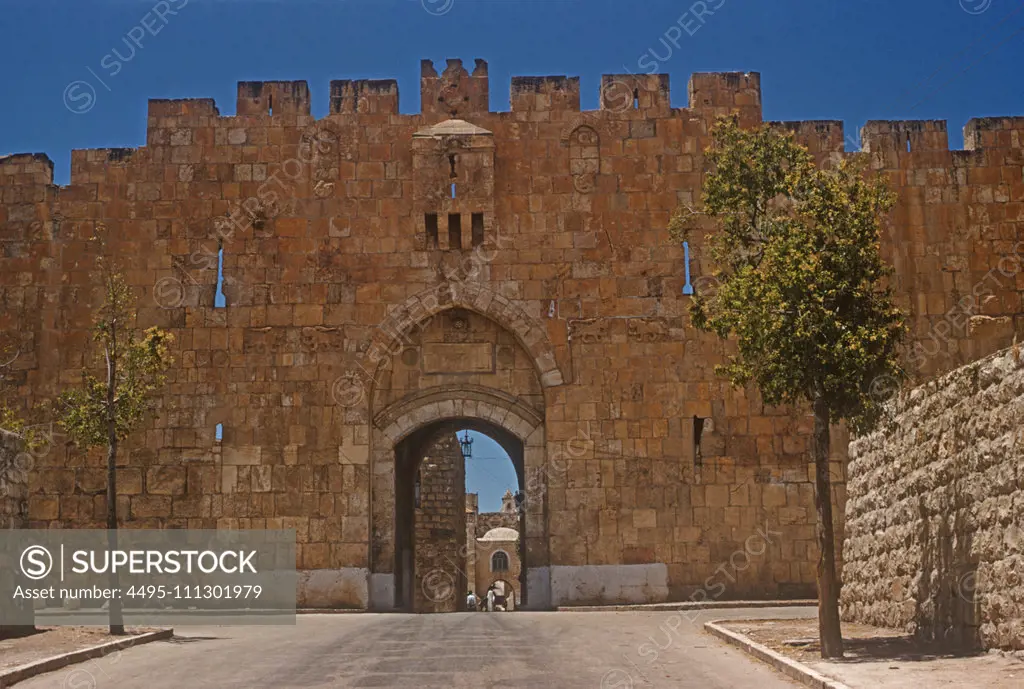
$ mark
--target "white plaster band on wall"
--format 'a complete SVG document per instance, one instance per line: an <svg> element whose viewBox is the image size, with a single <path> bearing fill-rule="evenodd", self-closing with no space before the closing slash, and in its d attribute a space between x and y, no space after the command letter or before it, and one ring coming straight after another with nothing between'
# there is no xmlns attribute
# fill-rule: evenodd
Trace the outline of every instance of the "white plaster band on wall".
<svg viewBox="0 0 1024 689"><path fill-rule="evenodd" d="M552 607L551 592L551 573L549 567L527 567L526 572L526 599L523 609L530 610L547 610Z"/></svg>
<svg viewBox="0 0 1024 689"><path fill-rule="evenodd" d="M370 609L386 611L395 609L395 591L394 574L390 573L373 573L369 575L369 595Z"/></svg>
<svg viewBox="0 0 1024 689"><path fill-rule="evenodd" d="M551 566L551 602L553 606L592 604L655 603L667 601L668 593L668 565L661 563L621 565Z"/></svg>
<svg viewBox="0 0 1024 689"><path fill-rule="evenodd" d="M339 568L341 569L298 570L298 608L343 608L366 609L370 603L369 588L369 571L365 568Z"/></svg>

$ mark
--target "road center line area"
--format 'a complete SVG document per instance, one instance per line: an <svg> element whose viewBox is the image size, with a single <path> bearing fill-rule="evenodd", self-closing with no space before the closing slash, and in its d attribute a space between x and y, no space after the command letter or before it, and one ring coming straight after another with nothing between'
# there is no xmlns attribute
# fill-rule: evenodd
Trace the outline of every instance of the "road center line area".
<svg viewBox="0 0 1024 689"><path fill-rule="evenodd" d="M19 683L23 689L63 689L74 686L162 689L251 689L391 687L446 688L558 687L568 689L631 689L635 687L782 689L799 686L772 669L759 664L702 632L702 623L714 619L813 617L814 608L768 608L764 609L666 612L504 613L300 615L295 626L184 627L174 639L124 651L119 656L89 662Z"/></svg>

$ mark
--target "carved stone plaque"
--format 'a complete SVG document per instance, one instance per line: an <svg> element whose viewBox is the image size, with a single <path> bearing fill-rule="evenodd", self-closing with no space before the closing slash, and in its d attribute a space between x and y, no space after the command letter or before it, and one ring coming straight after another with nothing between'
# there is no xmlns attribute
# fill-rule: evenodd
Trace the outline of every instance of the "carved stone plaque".
<svg viewBox="0 0 1024 689"><path fill-rule="evenodd" d="M457 373L488 373L494 371L493 345L489 343L428 343L423 346L423 373L428 374Z"/></svg>

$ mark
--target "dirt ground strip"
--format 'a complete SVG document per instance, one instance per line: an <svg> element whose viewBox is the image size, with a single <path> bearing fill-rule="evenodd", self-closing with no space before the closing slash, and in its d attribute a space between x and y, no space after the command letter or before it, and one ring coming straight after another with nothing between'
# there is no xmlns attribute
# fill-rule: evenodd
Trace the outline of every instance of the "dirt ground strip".
<svg viewBox="0 0 1024 689"><path fill-rule="evenodd" d="M110 636L106 627L38 627L37 632L21 637L0 639L0 671L9 670L16 667L51 657L123 639L126 637ZM127 636L133 636L156 630L154 628L138 628L132 627L127 629Z"/></svg>
<svg viewBox="0 0 1024 689"><path fill-rule="evenodd" d="M1024 659L1018 654L996 651L968 654L951 652L918 642L904 632L845 622L842 629L846 654L843 661L822 661L819 653L817 619L807 620L749 620L725 622L721 625L750 639L856 689L912 689L944 687L991 689L1020 689L1024 684Z"/></svg>

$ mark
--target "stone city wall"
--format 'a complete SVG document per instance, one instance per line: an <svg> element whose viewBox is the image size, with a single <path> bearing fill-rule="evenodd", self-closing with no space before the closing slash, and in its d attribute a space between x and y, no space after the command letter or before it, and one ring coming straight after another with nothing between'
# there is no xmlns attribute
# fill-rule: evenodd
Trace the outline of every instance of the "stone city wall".
<svg viewBox="0 0 1024 689"><path fill-rule="evenodd" d="M894 410L894 426L853 441L850 451L842 604L844 620L910 630L923 639L987 647L1024 649L1024 361L1018 348L996 354L904 393Z"/></svg>
<svg viewBox="0 0 1024 689"><path fill-rule="evenodd" d="M329 114L315 119L306 82L241 82L234 114L222 113L212 99L150 100L145 147L73 151L70 185L54 186L52 164L42 153L0 157L0 330L18 346L16 400L28 407L76 381L88 348L92 309L98 300L93 237L100 229L140 298L139 325L171 329L176 361L152 422L122 447L118 515L128 528L295 528L303 605L392 608L395 600L395 446L424 424L458 416L498 429L523 446L525 595L531 606L646 598L807 596L813 594L816 560L809 417L804 410L766 407L750 390L735 390L714 374L728 346L692 327L685 285L709 286L712 270L700 231L689 240L690 257L667 234L673 210L699 201L710 128L719 115L735 114L748 126L763 121L758 73L695 74L676 108L665 75L605 75L599 110L581 111L578 77L514 77L507 112L491 111L487 63L452 61L441 71L424 61L418 113L401 113L395 81L332 81ZM860 133L864 156L891 180L900 198L881 240L899 302L912 313L914 372L928 376L1004 347L1021 327L1023 280L1011 255L1024 252L1024 118L985 118L967 123L965 151L949 151L945 122L870 122ZM27 525L38 527L91 527L105 520L103 455L61 446L36 462L28 485ZM849 154L841 121L783 122L825 165ZM782 533L741 567L732 567L760 528ZM845 502L843 438L834 442L835 502ZM225 306L216 301L218 262L223 262Z"/></svg>

